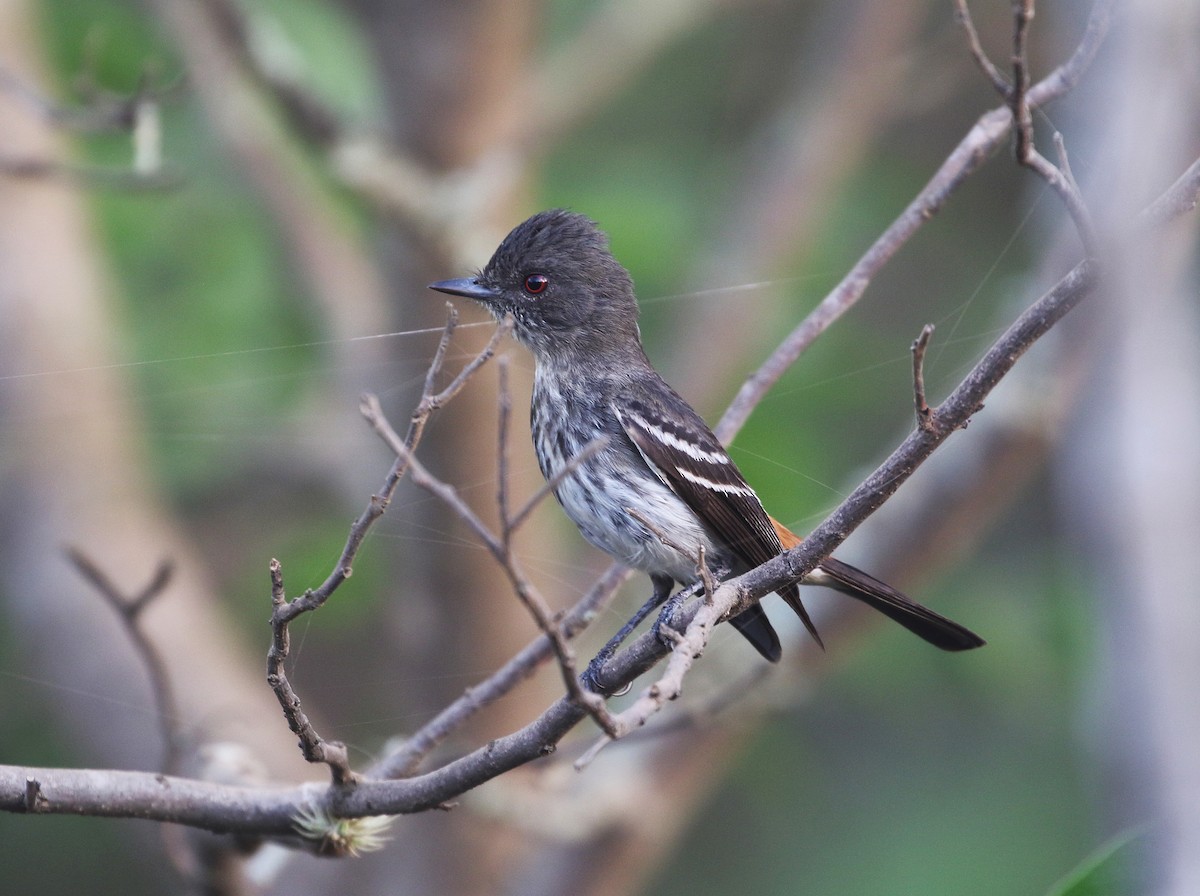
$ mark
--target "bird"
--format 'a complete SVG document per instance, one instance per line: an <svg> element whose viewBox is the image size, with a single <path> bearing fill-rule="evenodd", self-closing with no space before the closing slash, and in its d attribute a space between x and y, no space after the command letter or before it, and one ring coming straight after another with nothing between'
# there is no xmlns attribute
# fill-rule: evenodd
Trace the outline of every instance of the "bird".
<svg viewBox="0 0 1200 896"><path fill-rule="evenodd" d="M802 541L767 513L759 497L702 417L656 371L644 350L638 325L638 305L631 276L613 255L606 234L588 217L568 210L552 209L534 214L511 231L475 276L431 283L429 289L477 301L498 320L511 318L513 336L533 353L535 368L530 407L531 434L541 473L556 484L555 497L586 540L625 565L649 575L654 591L643 612L666 602L676 584L697 589L701 580L697 558L703 556L715 580L749 571ZM866 603L941 650L963 651L986 643L972 631L922 605L882 581L838 559L828 556L801 580L805 584L825 586ZM782 654L780 639L763 609L757 603L728 620L767 661L778 662ZM801 599L797 582L777 591L821 647L823 642Z"/></svg>

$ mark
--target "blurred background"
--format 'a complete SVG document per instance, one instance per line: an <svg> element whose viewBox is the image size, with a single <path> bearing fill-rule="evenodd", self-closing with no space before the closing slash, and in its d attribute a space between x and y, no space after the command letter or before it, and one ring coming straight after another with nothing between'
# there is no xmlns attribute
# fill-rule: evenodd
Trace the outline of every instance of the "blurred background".
<svg viewBox="0 0 1200 896"><path fill-rule="evenodd" d="M176 573L143 622L169 670L189 772L287 781L325 777L304 765L263 678L270 607L267 561L279 558L290 595L321 583L392 459L358 414L359 394L377 392L397 429L406 425L447 312L424 284L480 268L507 230L538 208L566 206L597 219L636 281L648 354L680 392L714 423L745 377L839 280L997 98L974 64L947 0L584 2L580 0L6 0L0 21L0 763L159 769L163 728L141 662L113 613L65 559L75 547L132 595L169 559ZM1124 3L1096 60L1075 91L1036 117L1043 153L1060 130L1111 252L1108 286L1025 357L966 431L958 434L839 552L984 635L986 649L950 656L818 592L810 598L829 650L818 652L773 597L765 605L785 635L785 663L769 670L733 632L719 632L679 703L578 774L570 764L596 736L589 723L549 758L468 793L455 810L398 819L386 849L355 860L231 860L218 841L131 821L0 815L0 867L11 893L160 893L186 889L168 856L198 848L214 865L207 892L523 894L958 894L1200 892L1198 582L1197 349L1194 215L1139 241L1133 217L1197 157L1197 8L1181 0ZM771 512L800 532L814 526L913 426L910 344L927 322L938 326L925 370L931 401L945 396L1009 322L1081 257L1058 199L1002 150L972 177L769 394L731 448ZM331 603L293 627L292 679L324 736L347 742L360 769L527 643L537 631L471 533L436 501L406 484ZM420 454L486 516L496 495L496 377L491 364L432 423ZM548 503L522 534L520 560L555 608L570 607L608 565ZM446 743L425 769L529 722L562 691L557 669L547 668ZM1030 43L1035 80L1066 59L1083 34L1091 6L1070 2L1039 8ZM514 397L512 492L529 495L540 483L524 420L532 360L508 342ZM999 64L1011 53L1010 4L978 2L973 12L986 49ZM455 371L493 332L483 313L464 306L447 367ZM581 642L594 650L648 593L636 576ZM215 743L240 744L238 769L212 768Z"/></svg>

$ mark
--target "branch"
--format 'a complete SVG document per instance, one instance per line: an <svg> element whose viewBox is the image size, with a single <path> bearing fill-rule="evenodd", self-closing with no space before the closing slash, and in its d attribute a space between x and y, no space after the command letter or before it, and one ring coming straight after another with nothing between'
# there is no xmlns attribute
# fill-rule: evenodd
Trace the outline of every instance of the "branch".
<svg viewBox="0 0 1200 896"><path fill-rule="evenodd" d="M161 561L149 583L133 596L125 596L100 568L79 549L68 546L65 550L68 558L78 571L96 590L117 614L146 669L162 731L164 746L163 770L169 773L178 772L181 756L178 709L164 660L141 627L141 614L169 585L174 568L170 561Z"/></svg>
<svg viewBox="0 0 1200 896"><path fill-rule="evenodd" d="M408 739L398 751L371 770L371 776L393 777L410 775L425 757L468 717L500 697L531 673L533 668L550 657L551 649L545 638L538 638L491 678L467 691L421 731ZM1139 218L1140 223L1162 225L1195 209L1200 201L1200 160L1196 160ZM562 621L568 632L571 618L586 619L630 573L613 564L590 592ZM1072 305L1083 298L1079 281L1080 271L1076 270L1059 284L1055 291L1067 290L1061 300ZM944 427L944 417L934 418L930 408L930 422L922 430L934 434L939 422ZM993 353L1002 356L1013 344L1007 338L1000 341ZM636 649L651 652L659 649L658 642L651 640ZM1021 320L1036 319L1042 306L1035 306ZM614 687L632 678L616 678L618 667L612 666ZM888 460L903 470L909 461L903 458L898 461ZM894 474L884 470L877 478L885 481ZM1065 314L1069 308L1060 306L1058 314Z"/></svg>
<svg viewBox="0 0 1200 896"><path fill-rule="evenodd" d="M1096 264L1086 259L1028 310L1002 336L940 407L929 411L927 425L914 430L900 447L799 545L738 578L725 580L710 601L690 610L692 614L671 653L665 672L627 709L613 718L617 736L625 736L641 727L654 714L681 693L683 679L695 659L704 650L715 625L742 612L761 597L802 578L846 540L861 523L877 510L954 431L965 428L972 415L983 407L983 401L1023 353L1071 309L1097 288ZM660 654L666 650L651 634L636 641L628 650L645 663L648 654ZM616 666L624 655L612 661Z"/></svg>
<svg viewBox="0 0 1200 896"><path fill-rule="evenodd" d="M404 460L397 458L386 478L383 486L353 524L338 563L322 585L287 603L284 609L285 621L289 621L302 613L318 609L351 574L354 558L371 527L385 512L398 485L407 470ZM419 444L429 418L462 390L472 375L492 357L500 340L510 329L510 324L500 325L480 353L466 365L444 390L434 393L433 388L444 363L447 349L458 320L456 310L447 302L447 322L427 375L423 393L413 414L404 441L411 451Z"/></svg>
<svg viewBox="0 0 1200 896"><path fill-rule="evenodd" d="M1013 72L1013 86L1006 94L1015 124L1015 152L1018 163L1032 170L1045 180L1064 202L1079 232L1087 257L1097 258L1099 253L1094 225L1071 172L1063 139L1057 132L1054 137L1061 167L1056 167L1037 151L1034 140L1032 115L1028 95L1029 76L1028 71L1027 44L1028 30L1034 14L1034 0L1019 0L1014 3Z"/></svg>
<svg viewBox="0 0 1200 896"><path fill-rule="evenodd" d="M149 76L144 74L133 94L123 95L93 90L97 95L89 105L77 108L62 106L47 98L6 69L0 68L0 90L17 98L36 115L52 126L90 133L129 132L132 141L133 157L130 168L90 166L45 159L0 155L0 175L24 179L60 179L85 187L102 187L130 191L171 190L182 185L185 181L178 171L165 167L163 162L160 111L163 99L177 91L182 81L160 88L152 87Z"/></svg>
<svg viewBox="0 0 1200 896"><path fill-rule="evenodd" d="M965 0L955 0L956 19L963 28L968 42L968 47L973 59L991 82L994 89L1002 96L1008 98L1011 90L1011 86L1000 70L991 61L984 50Z"/></svg>
<svg viewBox="0 0 1200 896"><path fill-rule="evenodd" d="M582 703L564 696L533 722L429 773L397 781L360 780L354 788L269 790L219 785L146 773L36 769L0 766L0 808L17 812L31 811L28 798L32 786L38 812L145 818L182 823L219 832L289 833L298 805L321 810L340 818L409 813L431 809L503 773L547 754L589 712ZM709 602L680 610L684 631L660 680L645 691L631 708L613 718L617 734L635 730L675 693L697 650L702 650L710 627L742 610L760 596L801 578L886 500L951 433L964 426L994 386L1031 344L1096 287L1092 262L1084 261L1014 323L948 398L932 414L930 431L917 430L800 545L740 577L723 582ZM610 660L606 667L616 683L630 682L657 663L667 650L653 633L646 633Z"/></svg>
<svg viewBox="0 0 1200 896"><path fill-rule="evenodd" d="M367 396L368 418L376 430L408 468L413 482L444 502L478 535L507 576L515 593L550 642L570 698L585 708L605 731L611 729L611 721L602 697L589 691L581 685L576 672L574 654L562 629L543 597L523 573L512 551L511 541L514 529L509 519L502 518L502 534L495 534L466 503L454 487L434 476L414 456L411 449L392 429L374 396ZM507 488L502 479L507 474L505 450L508 396L503 380L500 396L501 443L499 454L502 480L498 494L502 515L506 515ZM593 440L555 479L554 485L573 473L582 462L603 444L603 440Z"/></svg>
<svg viewBox="0 0 1200 896"><path fill-rule="evenodd" d="M415 812L435 808L490 779L552 752L560 739L588 714L582 705L564 696L531 723L429 773L394 781L363 779L352 789L332 789L309 785L293 788L252 788L209 783L143 772L48 769L0 766L0 809L7 811L140 818L174 822L214 831L277 835L293 833L297 812L321 810L338 819ZM734 615L758 597L799 578L833 550L902 484L951 433L965 426L987 396L1029 346L1096 288L1096 264L1086 259L1020 316L941 405L932 411L929 430L917 430L799 546L736 579L728 580L717 590L711 603L686 607L679 612L686 640L693 627ZM654 665L667 651L652 633L645 633L609 661L605 668L617 683L631 682ZM1179 179L1152 208L1184 208L1198 195L1195 176ZM529 659L523 655L508 664L504 675L522 677ZM685 639L672 653L672 663L687 663ZM472 711L466 698L442 714ZM526 648L526 654L548 651L544 638ZM424 744L408 753L420 761ZM615 721L628 725L631 720L622 713ZM429 741L437 734L432 728L422 736Z"/></svg>
<svg viewBox="0 0 1200 896"><path fill-rule="evenodd" d="M924 361L927 349L935 329L932 324L927 324L912 345L914 392L914 402L918 428L927 429L932 425L930 421L932 410L927 402L924 379Z"/></svg>
<svg viewBox="0 0 1200 896"><path fill-rule="evenodd" d="M543 663L555 655L549 635L542 634L520 651L502 667L482 682L469 688L422 728L406 739L398 749L367 771L367 776L374 778L401 778L411 776L423 760L454 731L481 710L498 700L531 675ZM612 564L577 604L563 616L559 624L565 635L571 639L588 624L632 573L620 564Z"/></svg>
<svg viewBox="0 0 1200 896"><path fill-rule="evenodd" d="M327 764L334 784L340 786L354 784L357 778L350 767L349 755L345 744L335 741L324 741L302 709L300 700L286 674L284 664L290 653L290 630L285 614L287 604L281 566L278 560L272 559L269 566L273 610L271 620L273 638L267 659L267 682L279 701L290 730L298 736L302 753L307 762Z"/></svg>
<svg viewBox="0 0 1200 896"><path fill-rule="evenodd" d="M924 224L937 213L959 186L997 150L1012 128L1012 115L1007 105L982 115L922 190L864 254L841 281L783 341L772 354L745 382L713 431L724 442L730 442L768 391L820 334L858 302L877 273ZM1070 59L1027 92L1026 99L1031 108L1037 108L1067 93L1088 67L1107 29L1112 0L1098 0L1091 12L1085 34Z"/></svg>
<svg viewBox="0 0 1200 896"><path fill-rule="evenodd" d="M299 615L319 609L351 574L354 560L369 530L386 510L398 485L408 468L405 458L398 455L379 493L372 496L368 506L353 524L336 566L320 587L290 601L286 597L281 564L273 559L270 565L272 604L271 624L273 636L267 662L267 680L282 708L290 729L299 736L302 753L307 761L328 764L335 786L350 785L356 781L344 743L324 741L301 708L301 702L287 676L284 664L290 652L289 623ZM435 385L444 363L448 347L457 323L457 312L448 303L447 322L427 373L421 398L411 417L408 433L402 443L409 453L420 441L430 416L458 394L472 375L492 356L499 341L512 325L507 322L498 326L484 349L463 368L445 389L435 393ZM373 396L365 396L363 414L378 411L378 400Z"/></svg>

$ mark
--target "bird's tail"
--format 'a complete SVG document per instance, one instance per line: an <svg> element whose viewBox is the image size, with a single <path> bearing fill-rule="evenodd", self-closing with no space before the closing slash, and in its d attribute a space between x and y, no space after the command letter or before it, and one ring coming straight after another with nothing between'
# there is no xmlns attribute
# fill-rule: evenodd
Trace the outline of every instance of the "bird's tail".
<svg viewBox="0 0 1200 896"><path fill-rule="evenodd" d="M891 586L856 568L829 556L803 580L805 584L818 585L831 588L859 600L895 621L931 644L946 651L960 651L979 647L987 643L972 631L916 602ZM800 544L803 540L772 518L772 523L785 550ZM811 632L811 622L801 606L798 612ZM798 593L794 602L787 600L795 608L799 603ZM786 598L790 595L780 593Z"/></svg>

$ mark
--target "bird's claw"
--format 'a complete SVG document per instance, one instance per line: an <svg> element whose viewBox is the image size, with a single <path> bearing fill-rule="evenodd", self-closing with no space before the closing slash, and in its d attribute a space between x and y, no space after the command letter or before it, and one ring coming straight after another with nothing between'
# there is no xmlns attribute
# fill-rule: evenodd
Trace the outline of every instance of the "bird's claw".
<svg viewBox="0 0 1200 896"><path fill-rule="evenodd" d="M608 690L601 683L605 665L611 657L614 651L614 647L610 645L605 645L588 664L580 676L580 681L585 688L593 693L607 696Z"/></svg>
<svg viewBox="0 0 1200 896"><path fill-rule="evenodd" d="M671 597L663 606L652 627L652 631L657 639L669 650L673 649L681 638L682 627L677 624L677 617L682 605L696 592L692 587L680 591Z"/></svg>

